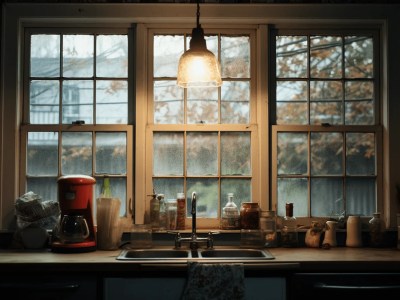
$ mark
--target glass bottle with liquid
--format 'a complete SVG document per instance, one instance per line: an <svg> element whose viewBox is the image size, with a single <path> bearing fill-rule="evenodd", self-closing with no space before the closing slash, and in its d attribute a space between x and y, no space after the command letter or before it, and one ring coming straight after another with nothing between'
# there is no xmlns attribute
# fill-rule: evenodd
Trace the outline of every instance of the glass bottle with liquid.
<svg viewBox="0 0 400 300"><path fill-rule="evenodd" d="M232 193L228 193L228 201L222 210L221 225L221 229L229 230L230 229L239 229L240 223L240 217L239 210L236 204L234 203L233 198L234 194Z"/></svg>
<svg viewBox="0 0 400 300"><path fill-rule="evenodd" d="M372 219L369 220L369 224L370 246L373 247L382 247L384 243L384 234L385 226L384 222L381 218L381 216L379 212L375 212L377 213L374 213Z"/></svg>
<svg viewBox="0 0 400 300"><path fill-rule="evenodd" d="M294 247L298 247L298 233L297 228L296 219L293 215L293 203L286 203L286 214L282 221L281 238L281 246L284 247L292 248Z"/></svg>
<svg viewBox="0 0 400 300"><path fill-rule="evenodd" d="M167 209L165 199L165 195L163 194L159 194L158 193L157 198L159 202L159 229L162 230L166 230L167 226Z"/></svg>

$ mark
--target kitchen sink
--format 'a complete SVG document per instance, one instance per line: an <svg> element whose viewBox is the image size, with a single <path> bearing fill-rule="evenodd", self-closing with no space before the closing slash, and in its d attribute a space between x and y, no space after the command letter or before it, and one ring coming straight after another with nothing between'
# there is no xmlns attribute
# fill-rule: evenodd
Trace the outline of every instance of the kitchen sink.
<svg viewBox="0 0 400 300"><path fill-rule="evenodd" d="M117 259L118 260L174 260L179 259L177 260L192 258L191 251L187 250L162 249L156 249L152 250L146 249L129 249L125 250L122 250Z"/></svg>
<svg viewBox="0 0 400 300"><path fill-rule="evenodd" d="M207 249L205 250L198 250L199 258L214 259L218 260L225 259L234 260L232 259L245 260L256 260L275 259L267 250L255 249Z"/></svg>
<svg viewBox="0 0 400 300"><path fill-rule="evenodd" d="M154 261L191 261L195 260L208 261L224 261L229 260L245 262L248 261L257 261L270 260L275 258L267 250L261 249L238 249L199 249L194 251L181 249L128 249L122 250L116 259L118 260L151 262Z"/></svg>

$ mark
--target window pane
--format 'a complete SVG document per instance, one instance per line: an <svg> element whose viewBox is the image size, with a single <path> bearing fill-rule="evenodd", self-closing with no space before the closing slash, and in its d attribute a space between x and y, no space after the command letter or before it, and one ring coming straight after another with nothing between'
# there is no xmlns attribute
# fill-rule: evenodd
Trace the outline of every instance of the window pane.
<svg viewBox="0 0 400 300"><path fill-rule="evenodd" d="M221 36L221 55L222 77L229 78L250 78L250 38L247 36L239 36L235 37L225 36Z"/></svg>
<svg viewBox="0 0 400 300"><path fill-rule="evenodd" d="M221 89L221 123L228 124L248 124L250 116L249 117L250 101L250 82L245 82L223 81Z"/></svg>
<svg viewBox="0 0 400 300"><path fill-rule="evenodd" d="M191 196L193 191L195 191L197 196L197 207L196 214L198 218L218 218L218 179L210 178L187 178L187 199L188 197L187 206L187 216L191 218Z"/></svg>
<svg viewBox="0 0 400 300"><path fill-rule="evenodd" d="M115 132L105 132L103 133L96 133L96 174L126 174L127 166L127 140L125 132L121 133Z"/></svg>
<svg viewBox="0 0 400 300"><path fill-rule="evenodd" d="M317 133L313 132L311 135L311 175L342 175L342 169L343 161L342 157L343 151L343 137L341 133Z"/></svg>
<svg viewBox="0 0 400 300"><path fill-rule="evenodd" d="M52 35L40 34L38 35L32 35L31 38L30 65L31 77L60 77L60 35Z"/></svg>
<svg viewBox="0 0 400 300"><path fill-rule="evenodd" d="M126 35L98 35L96 42L96 75L99 77L128 77L128 39Z"/></svg>
<svg viewBox="0 0 400 300"><path fill-rule="evenodd" d="M98 80L96 83L96 120L97 124L127 124L128 120L128 84L126 80Z"/></svg>
<svg viewBox="0 0 400 300"><path fill-rule="evenodd" d="M127 182L126 178L116 178L110 177L109 180L110 180L110 184L111 192L112 196L120 199L121 201L120 212L120 216L125 216L126 214L127 209L126 205L127 201L126 202L127 197L126 190ZM96 178L95 191L95 199L99 197L101 193L102 189L103 182L104 178ZM96 201L94 201L94 212L96 212Z"/></svg>
<svg viewBox="0 0 400 300"><path fill-rule="evenodd" d="M313 124L319 124L328 123L332 125L343 124L343 117L342 119L343 111L343 106L342 102L323 102L312 102L310 105L310 122L313 126Z"/></svg>
<svg viewBox="0 0 400 300"><path fill-rule="evenodd" d="M278 147L277 151L278 165L278 175L303 175L307 174L308 166L307 168L308 156L308 138L307 133L278 133Z"/></svg>
<svg viewBox="0 0 400 300"><path fill-rule="evenodd" d="M249 132L225 132L221 134L221 175L251 175L251 137Z"/></svg>
<svg viewBox="0 0 400 300"><path fill-rule="evenodd" d="M375 162L375 133L346 133L346 175L376 175Z"/></svg>
<svg viewBox="0 0 400 300"><path fill-rule="evenodd" d="M345 74L347 78L373 78L373 39L369 37L357 36L346 36L345 39Z"/></svg>
<svg viewBox="0 0 400 300"><path fill-rule="evenodd" d="M294 124L308 124L308 107L307 103L299 103L281 102L277 102L277 124L287 124L285 125Z"/></svg>
<svg viewBox="0 0 400 300"><path fill-rule="evenodd" d="M335 124L343 124L343 104L342 106L343 90L342 83L339 81L310 81L310 99L312 102L310 106L310 124L320 124L324 123Z"/></svg>
<svg viewBox="0 0 400 300"><path fill-rule="evenodd" d="M233 201L237 206L239 210L242 202L256 202L260 200L256 199L252 200L251 189L251 179L241 179L225 178L221 180L221 195L220 212L226 204L228 200L227 193L233 193L234 195Z"/></svg>
<svg viewBox="0 0 400 300"><path fill-rule="evenodd" d="M57 181L58 177L48 177L42 178L28 177L27 180L27 191L32 191L36 194L40 195L43 201L49 200L58 201L57 186L58 188ZM47 229L51 229L53 228L49 228Z"/></svg>
<svg viewBox="0 0 400 300"><path fill-rule="evenodd" d="M351 125L370 125L374 124L374 89L373 82L369 81L347 81L345 85L346 114L346 124Z"/></svg>
<svg viewBox="0 0 400 300"><path fill-rule="evenodd" d="M305 81L279 81L277 83L277 87L276 96L277 101L304 101L308 101L308 91L307 82Z"/></svg>
<svg viewBox="0 0 400 300"><path fill-rule="evenodd" d="M63 132L62 135L62 156L61 160L62 166L62 174L65 175L77 174L90 175L92 174L92 133L88 132Z"/></svg>
<svg viewBox="0 0 400 300"><path fill-rule="evenodd" d="M177 86L176 81L154 81L154 123L159 124L182 124L184 121L183 99L184 93L184 89Z"/></svg>
<svg viewBox="0 0 400 300"><path fill-rule="evenodd" d="M313 36L310 40L310 72L312 78L340 78L342 75L342 37L330 36Z"/></svg>
<svg viewBox="0 0 400 300"><path fill-rule="evenodd" d="M210 124L214 124L218 123L218 88L191 88L187 90L187 123L192 124L203 123Z"/></svg>
<svg viewBox="0 0 400 300"><path fill-rule="evenodd" d="M286 213L285 204L292 202L294 206L294 210L293 215L296 217L303 217L308 215L308 206L307 202L308 194L308 186L307 179L303 178L279 178L278 181L278 216L285 216Z"/></svg>
<svg viewBox="0 0 400 300"><path fill-rule="evenodd" d="M276 76L279 78L303 78L307 77L307 63L308 59L307 38L306 36L276 36Z"/></svg>
<svg viewBox="0 0 400 300"><path fill-rule="evenodd" d="M367 216L371 216L376 210L376 180L369 178L346 178L346 214L357 214Z"/></svg>
<svg viewBox="0 0 400 300"><path fill-rule="evenodd" d="M342 179L334 178L311 178L311 215L314 216L336 217L341 216L344 210L343 191L343 184Z"/></svg>
<svg viewBox="0 0 400 300"><path fill-rule="evenodd" d="M180 56L184 53L184 36L182 35L154 35L154 77L177 77L178 64Z"/></svg>
<svg viewBox="0 0 400 300"><path fill-rule="evenodd" d="M195 132L187 133L187 141L186 145L187 149L187 175L191 176L196 175L217 175L218 171L218 133L214 132L200 133Z"/></svg>
<svg viewBox="0 0 400 300"><path fill-rule="evenodd" d="M62 103L62 112L63 124L70 124L75 121L80 120L85 121L85 124L93 124L93 81L84 80L68 80L63 82Z"/></svg>
<svg viewBox="0 0 400 300"><path fill-rule="evenodd" d="M176 199L177 195L177 193L183 192L184 190L184 183L183 178L153 178L153 187L156 193L160 193L165 195L165 199Z"/></svg>
<svg viewBox="0 0 400 300"><path fill-rule="evenodd" d="M30 87L30 124L59 124L59 81L43 80L32 80Z"/></svg>
<svg viewBox="0 0 400 300"><path fill-rule="evenodd" d="M93 77L93 64L94 42L94 37L91 35L63 35L63 77Z"/></svg>
<svg viewBox="0 0 400 300"><path fill-rule="evenodd" d="M165 132L155 132L153 135L153 174L157 176L160 175L183 175L183 160L184 156L183 151L183 133Z"/></svg>
<svg viewBox="0 0 400 300"><path fill-rule="evenodd" d="M32 176L58 176L58 132L28 132L27 159L27 175Z"/></svg>

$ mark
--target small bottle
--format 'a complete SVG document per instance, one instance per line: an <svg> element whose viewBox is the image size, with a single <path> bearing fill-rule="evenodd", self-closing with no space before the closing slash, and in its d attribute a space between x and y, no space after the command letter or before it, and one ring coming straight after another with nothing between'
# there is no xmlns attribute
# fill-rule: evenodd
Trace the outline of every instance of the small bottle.
<svg viewBox="0 0 400 300"><path fill-rule="evenodd" d="M186 203L185 194L183 193L177 193L177 214L176 229L179 230L183 230L185 229L186 213Z"/></svg>
<svg viewBox="0 0 400 300"><path fill-rule="evenodd" d="M282 247L286 247L290 248L297 247L298 245L298 234L296 222L296 218L293 215L293 203L286 203L286 214L284 218L283 219L282 224L283 226L281 232L281 243Z"/></svg>
<svg viewBox="0 0 400 300"><path fill-rule="evenodd" d="M384 234L385 226L384 221L381 219L379 211L378 213L374 213L372 219L369 220L369 224L370 244L371 247L379 247L383 246L384 242Z"/></svg>
<svg viewBox="0 0 400 300"><path fill-rule="evenodd" d="M263 232L264 240L264 246L268 248L277 247L277 243L276 216L275 211L263 211L261 212L260 223L260 228Z"/></svg>
<svg viewBox="0 0 400 300"><path fill-rule="evenodd" d="M152 197L150 201L150 221L151 227L153 230L159 228L159 224L160 216L159 218L160 207L160 203L158 199L157 198L157 193L156 195L153 189L153 193L152 195L148 195Z"/></svg>
<svg viewBox="0 0 400 300"><path fill-rule="evenodd" d="M240 210L240 225L241 229L259 229L260 215L260 209L258 203L252 202L242 202Z"/></svg>
<svg viewBox="0 0 400 300"><path fill-rule="evenodd" d="M108 176L105 176L103 180L103 183L101 193L101 198L110 198L112 197L111 193L110 180Z"/></svg>
<svg viewBox="0 0 400 300"><path fill-rule="evenodd" d="M158 193L157 198L159 202L159 229L161 230L165 230L167 226L167 210L165 200L165 195L163 194L159 194Z"/></svg>
<svg viewBox="0 0 400 300"><path fill-rule="evenodd" d="M233 201L233 193L228 193L228 200L227 204L223 207L222 212L221 225L221 229L227 229L225 230L234 229L239 229L240 218L239 211L237 206Z"/></svg>

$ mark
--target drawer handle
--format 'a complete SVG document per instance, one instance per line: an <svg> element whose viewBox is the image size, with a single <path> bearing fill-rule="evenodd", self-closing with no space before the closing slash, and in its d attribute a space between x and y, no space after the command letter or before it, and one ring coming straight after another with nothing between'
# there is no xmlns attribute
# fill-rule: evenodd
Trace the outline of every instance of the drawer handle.
<svg viewBox="0 0 400 300"><path fill-rule="evenodd" d="M1 284L0 285L0 290L14 290L35 291L73 291L79 289L79 284L73 283L67 283L45 284L35 284L13 283L3 283Z"/></svg>
<svg viewBox="0 0 400 300"><path fill-rule="evenodd" d="M314 289L331 289L340 290L338 289L347 290L388 290L386 289L400 290L400 285L387 285L369 286L365 286L345 285L331 285L323 283L318 283L314 284Z"/></svg>

